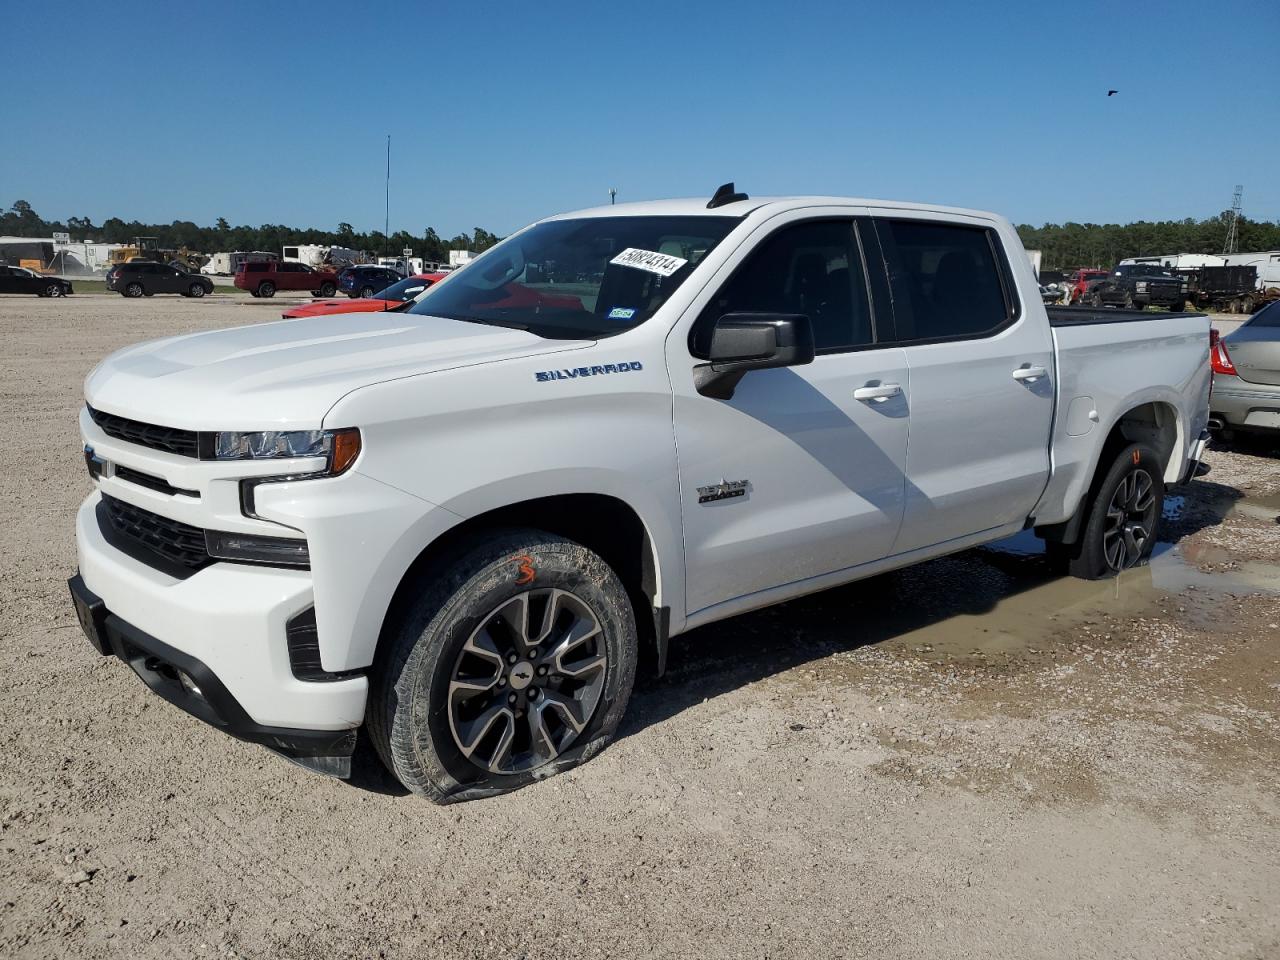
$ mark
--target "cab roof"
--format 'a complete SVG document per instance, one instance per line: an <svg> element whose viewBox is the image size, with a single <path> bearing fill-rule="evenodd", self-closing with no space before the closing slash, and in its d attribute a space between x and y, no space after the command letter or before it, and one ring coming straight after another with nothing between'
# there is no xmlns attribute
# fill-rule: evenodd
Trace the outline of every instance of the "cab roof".
<svg viewBox="0 0 1280 960"><path fill-rule="evenodd" d="M985 211L931 204L863 198L824 196L786 196L782 197L753 197L708 208L708 197L644 201L594 207L543 218L547 221L618 216L714 216L740 219L756 211L781 212L791 209L819 206L840 206L885 208L954 214L989 219L996 218L995 214Z"/></svg>

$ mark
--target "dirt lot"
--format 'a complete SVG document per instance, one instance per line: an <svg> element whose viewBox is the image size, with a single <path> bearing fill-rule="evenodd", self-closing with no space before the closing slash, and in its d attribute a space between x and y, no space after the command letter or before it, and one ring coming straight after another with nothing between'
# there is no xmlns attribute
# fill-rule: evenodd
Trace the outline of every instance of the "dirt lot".
<svg viewBox="0 0 1280 960"><path fill-rule="evenodd" d="M1105 585L1053 579L1026 536L696 631L676 642L669 677L641 684L620 741L586 767L502 799L440 809L399 793L370 766L355 785L324 779L214 732L149 694L122 663L93 656L72 616L63 581L74 570L73 509L88 490L75 423L83 375L108 351L137 339L274 318L278 306L211 299L76 297L61 302L7 298L0 306L3 466L0 499L7 545L0 573L0 737L0 957L773 957L1151 958L1280 956L1280 477L1273 443L1211 452L1212 475L1169 499L1167 537L1152 564Z"/></svg>

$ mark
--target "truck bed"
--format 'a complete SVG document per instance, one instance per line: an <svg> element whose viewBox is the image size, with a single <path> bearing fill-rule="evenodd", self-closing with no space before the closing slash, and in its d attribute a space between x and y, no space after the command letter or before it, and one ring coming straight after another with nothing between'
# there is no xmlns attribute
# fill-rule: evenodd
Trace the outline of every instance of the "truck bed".
<svg viewBox="0 0 1280 960"><path fill-rule="evenodd" d="M1095 308L1079 306L1046 305L1051 327L1060 327L1142 321L1147 320L1169 319L1175 317L1206 316L1202 313L1188 312L1175 313L1171 312L1155 312L1148 310L1130 310L1119 308Z"/></svg>

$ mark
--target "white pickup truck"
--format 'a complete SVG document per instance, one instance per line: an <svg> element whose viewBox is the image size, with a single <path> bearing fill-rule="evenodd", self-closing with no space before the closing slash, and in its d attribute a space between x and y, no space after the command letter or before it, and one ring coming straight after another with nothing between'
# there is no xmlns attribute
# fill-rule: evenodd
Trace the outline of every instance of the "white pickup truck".
<svg viewBox="0 0 1280 960"><path fill-rule="evenodd" d="M1153 546L1165 488L1194 476L1207 433L1209 323L1200 315L1045 308L1015 230L999 215L936 206L817 197L754 200L726 185L712 198L612 206L549 218L522 230L438 284L405 312L335 315L200 333L140 344L112 355L89 374L80 425L94 488L77 514L79 572L70 582L79 619L98 651L123 658L156 693L232 735L263 744L315 770L347 776L360 727L404 786L442 803L508 791L596 754L618 729L642 654L661 670L670 637L725 617L1035 528L1068 572L1097 579L1144 561Z"/></svg>

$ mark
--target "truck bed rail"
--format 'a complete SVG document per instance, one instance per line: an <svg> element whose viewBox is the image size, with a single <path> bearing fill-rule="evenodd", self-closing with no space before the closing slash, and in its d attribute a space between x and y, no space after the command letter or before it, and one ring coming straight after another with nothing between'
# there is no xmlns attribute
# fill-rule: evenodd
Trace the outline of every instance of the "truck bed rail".
<svg viewBox="0 0 1280 960"><path fill-rule="evenodd" d="M1131 310L1116 308L1095 308L1075 306L1047 305L1046 310L1052 327L1072 326L1140 321L1192 316L1206 316L1206 314L1195 312L1155 312L1147 310Z"/></svg>

